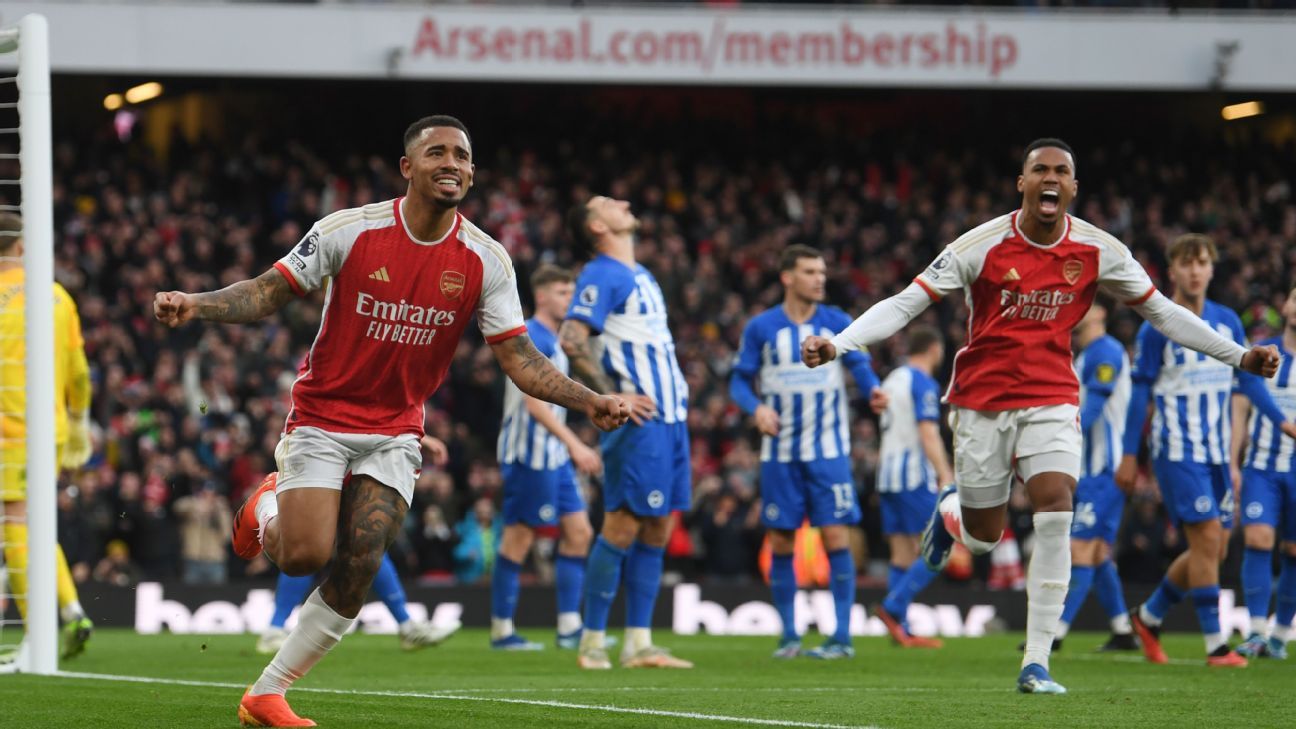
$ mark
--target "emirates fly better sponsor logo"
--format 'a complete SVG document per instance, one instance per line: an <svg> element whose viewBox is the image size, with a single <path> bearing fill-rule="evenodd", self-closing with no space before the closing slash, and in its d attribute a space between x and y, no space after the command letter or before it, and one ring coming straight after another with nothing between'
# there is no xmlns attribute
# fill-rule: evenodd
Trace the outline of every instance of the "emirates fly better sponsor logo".
<svg viewBox="0 0 1296 729"><path fill-rule="evenodd" d="M1018 292L1001 289L1000 303L1002 308L1001 317L1005 319L1022 319L1046 322L1056 320L1061 308L1074 302L1076 298L1076 293L1054 290L1037 290L1026 292Z"/></svg>
<svg viewBox="0 0 1296 729"><path fill-rule="evenodd" d="M364 292L358 292L355 310L357 314L370 319L365 336L380 341L417 346L426 346L432 342L437 332L436 327L454 325L456 311L414 305L403 299L393 302L378 299Z"/></svg>

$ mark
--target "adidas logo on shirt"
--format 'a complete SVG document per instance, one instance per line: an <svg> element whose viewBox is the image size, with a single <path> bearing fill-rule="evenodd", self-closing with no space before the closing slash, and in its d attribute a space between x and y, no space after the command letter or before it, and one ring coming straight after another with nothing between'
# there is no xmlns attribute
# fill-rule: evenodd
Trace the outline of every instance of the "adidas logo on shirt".
<svg viewBox="0 0 1296 729"><path fill-rule="evenodd" d="M390 280L386 267L384 266L369 275L368 278L375 280L386 282L390 282Z"/></svg>
<svg viewBox="0 0 1296 729"><path fill-rule="evenodd" d="M1001 280L1004 282L1021 281L1021 277L1015 268L1009 268L1009 271L1005 273Z"/></svg>

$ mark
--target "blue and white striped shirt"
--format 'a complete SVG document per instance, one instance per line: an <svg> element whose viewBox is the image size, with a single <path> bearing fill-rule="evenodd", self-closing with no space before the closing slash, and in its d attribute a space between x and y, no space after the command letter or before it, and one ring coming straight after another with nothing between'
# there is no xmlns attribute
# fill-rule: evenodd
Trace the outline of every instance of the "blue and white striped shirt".
<svg viewBox="0 0 1296 729"><path fill-rule="evenodd" d="M1123 454L1123 437L1132 388L1131 369L1129 358L1120 342L1110 335L1104 335L1090 343L1076 359L1075 366L1081 384L1080 403L1082 421L1086 420L1087 404L1102 401L1101 410L1095 413L1091 423L1081 422L1085 428L1080 477L1113 475Z"/></svg>
<svg viewBox="0 0 1296 729"><path fill-rule="evenodd" d="M1250 445L1245 461L1246 466L1257 469L1282 473L1296 472L1296 441L1284 435L1272 419L1264 417L1257 409L1253 409L1250 418ZM1293 364L1296 354L1284 348L1281 335L1259 343L1263 345L1276 345L1282 358L1276 378L1265 380L1265 385L1288 421L1296 419L1296 373Z"/></svg>
<svg viewBox="0 0 1296 729"><path fill-rule="evenodd" d="M904 493L921 489L933 493L937 491L936 473L924 450L918 427L922 421L940 422L940 389L936 380L926 373L914 367L906 365L893 370L882 382L882 388L889 398L888 406L881 418L881 434L880 463L877 476L877 492L882 493Z"/></svg>
<svg viewBox="0 0 1296 729"><path fill-rule="evenodd" d="M1173 462L1190 462L1220 465L1229 463L1229 449L1231 429L1231 394L1234 388L1234 368L1172 341L1145 322L1139 330L1132 378L1135 385L1150 389L1155 405L1150 444L1152 457ZM1202 316L1206 323L1224 336L1245 346L1245 334L1236 312L1208 299L1204 304ZM1144 415L1131 406L1127 419L1126 453L1136 450Z"/></svg>
<svg viewBox="0 0 1296 729"><path fill-rule="evenodd" d="M745 327L731 379L731 393L744 410L751 412L761 403L771 407L779 414L780 431L778 436L762 436L761 461L800 462L845 457L850 453L848 402L843 371L849 368L866 397L878 384L868 354L853 351L826 365L812 369L801 362L801 341L812 335L832 337L851 323L851 317L836 307L817 305L809 320L799 324L790 320L781 304L753 317ZM760 395L758 400L751 385L759 379Z"/></svg>
<svg viewBox="0 0 1296 729"><path fill-rule="evenodd" d="M550 470L559 468L570 460L570 453L558 438L535 420L527 409L525 396L511 379L507 378L502 423L497 445L497 457L500 465L517 463L535 470ZM568 358L558 343L556 334L535 318L526 321L527 332L539 352L549 358L560 372L568 374ZM566 409L557 405L547 404L561 423L566 421Z"/></svg>
<svg viewBox="0 0 1296 729"><path fill-rule="evenodd" d="M669 424L687 422L688 386L677 361L674 341L668 326L666 304L660 288L652 274L639 263L632 267L601 254L586 265L576 281L576 293L566 318L583 322L600 335L593 340L594 352L617 392L646 394L657 404L658 418Z"/></svg>

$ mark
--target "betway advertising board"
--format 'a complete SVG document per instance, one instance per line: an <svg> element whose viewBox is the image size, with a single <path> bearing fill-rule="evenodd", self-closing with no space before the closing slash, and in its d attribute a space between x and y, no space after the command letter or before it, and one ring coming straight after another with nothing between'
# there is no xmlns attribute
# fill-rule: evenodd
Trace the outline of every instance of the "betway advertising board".
<svg viewBox="0 0 1296 729"><path fill-rule="evenodd" d="M1097 11L1091 12L847 7L634 7L588 8L493 6L278 5L264 4L91 3L89 2L0 2L0 22L7 24L32 11L50 18L54 72L179 74L243 76L637 83L843 86L1164 89L1296 89L1296 14L1240 14Z"/></svg>
<svg viewBox="0 0 1296 729"><path fill-rule="evenodd" d="M130 589L88 583L81 587L81 598L98 626L134 628L138 633L219 634L259 633L267 627L274 609L273 592L269 585L196 587L181 584L147 582ZM653 616L654 627L683 634L778 636L781 624L766 587L754 584L713 586L685 583L663 589ZM907 614L912 631L922 636L979 637L990 632L1025 630L1025 593L935 587L923 593ZM408 587L410 615L443 624L458 620L470 627L488 627L490 616L490 592L485 586L424 587ZM831 594L825 590L799 591L796 600L798 631L829 635L837 628ZM551 588L523 587L515 622L522 628L548 628L555 624L555 594ZM885 636L885 628L865 607L885 597L882 590L861 589L852 611L851 634L858 636ZM397 625L381 602L366 603L360 614L356 629L371 633L394 633ZM1250 623L1246 608L1237 604L1232 590L1221 591L1221 622L1224 629L1245 631ZM1073 627L1078 630L1105 630L1108 623L1095 603L1083 608ZM1191 610L1172 611L1166 624L1167 630L1196 630L1196 622ZM624 615L619 599L611 615ZM1129 604L1138 604L1133 593Z"/></svg>

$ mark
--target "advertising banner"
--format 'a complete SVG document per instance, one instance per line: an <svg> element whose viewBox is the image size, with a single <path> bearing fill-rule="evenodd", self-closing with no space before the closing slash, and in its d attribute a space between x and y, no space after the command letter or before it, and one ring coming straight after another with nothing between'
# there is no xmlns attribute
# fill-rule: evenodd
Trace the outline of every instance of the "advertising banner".
<svg viewBox="0 0 1296 729"><path fill-rule="evenodd" d="M49 16L54 72L181 74L187 75L574 82L881 87L1092 89L1205 89L1290 90L1296 87L1296 16L1289 14L1200 14L1158 11L1028 11L960 8L906 9L839 6L774 8L636 7L587 8L491 6L298 5L50 2L0 2L0 22L11 23L30 11Z"/></svg>

